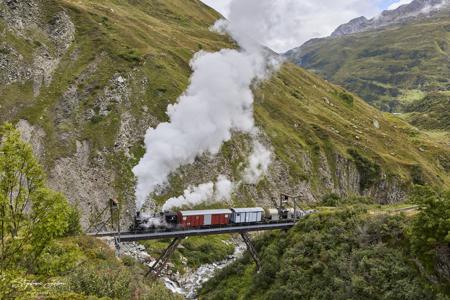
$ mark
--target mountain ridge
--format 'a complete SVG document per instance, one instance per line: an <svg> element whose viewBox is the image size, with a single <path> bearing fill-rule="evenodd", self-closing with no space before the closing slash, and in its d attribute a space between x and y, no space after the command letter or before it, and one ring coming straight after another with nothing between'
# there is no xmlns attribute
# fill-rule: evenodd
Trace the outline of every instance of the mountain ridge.
<svg viewBox="0 0 450 300"><path fill-rule="evenodd" d="M369 19L363 16L352 20L345 24L340 25L331 35L331 37L337 37L380 28L408 21L412 19L432 17L436 13L445 10L450 9L450 2L447 0L415 0L410 3L403 5L393 10L384 10L379 16Z"/></svg>

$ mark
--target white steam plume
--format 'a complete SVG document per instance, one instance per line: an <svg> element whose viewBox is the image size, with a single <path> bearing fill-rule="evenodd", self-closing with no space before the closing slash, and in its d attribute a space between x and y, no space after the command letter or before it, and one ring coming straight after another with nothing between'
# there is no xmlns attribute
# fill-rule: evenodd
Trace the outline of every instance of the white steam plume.
<svg viewBox="0 0 450 300"><path fill-rule="evenodd" d="M174 105L169 105L167 111L170 121L158 125L155 129L149 128L145 137L146 153L137 166L132 170L137 177L136 198L136 206L139 211L149 196L154 192L157 187L166 184L169 175L181 166L193 163L196 157L205 154L217 155L223 142L230 140L233 131L239 131L245 133L251 133L255 131L253 115L253 94L251 88L253 81L265 78L271 69L276 68L280 62L275 59L256 42L245 33L245 23L239 22L235 25L225 21L219 21L214 29L229 33L241 46L240 50L225 49L215 53L209 53L202 51L196 54L191 62L192 74L189 87Z"/></svg>
<svg viewBox="0 0 450 300"><path fill-rule="evenodd" d="M271 163L271 155L272 157L271 151L267 149L264 145L257 141L254 141L253 150L249 158L249 164L244 171L243 178L245 183L251 184L255 184L259 181L262 176L267 174L269 167Z"/></svg>
<svg viewBox="0 0 450 300"><path fill-rule="evenodd" d="M230 201L233 189L233 183L224 176L220 175L215 183L212 182L201 184L197 186L192 186L185 190L183 195L178 197L172 198L166 201L163 207L163 211L167 211L172 209L176 207L181 207L185 205L193 206L201 203L208 202Z"/></svg>

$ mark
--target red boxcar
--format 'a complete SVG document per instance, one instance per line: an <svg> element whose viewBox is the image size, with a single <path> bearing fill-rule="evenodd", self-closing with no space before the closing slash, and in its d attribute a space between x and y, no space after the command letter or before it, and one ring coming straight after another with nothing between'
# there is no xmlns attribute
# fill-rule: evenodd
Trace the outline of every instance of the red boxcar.
<svg viewBox="0 0 450 300"><path fill-rule="evenodd" d="M192 227L213 226L222 225L226 225L230 223L230 219L232 211L228 209L213 209L211 210L200 210L184 211L180 211L177 213L180 226L185 228Z"/></svg>

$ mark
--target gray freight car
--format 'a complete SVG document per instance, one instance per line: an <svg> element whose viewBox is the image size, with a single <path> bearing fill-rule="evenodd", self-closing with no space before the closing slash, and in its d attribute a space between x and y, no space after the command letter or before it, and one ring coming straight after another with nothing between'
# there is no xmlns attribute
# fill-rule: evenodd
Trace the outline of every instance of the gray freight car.
<svg viewBox="0 0 450 300"><path fill-rule="evenodd" d="M254 207L256 208L232 208L231 223L237 224L248 223L254 223L261 222L263 218L264 214L264 209L259 207Z"/></svg>

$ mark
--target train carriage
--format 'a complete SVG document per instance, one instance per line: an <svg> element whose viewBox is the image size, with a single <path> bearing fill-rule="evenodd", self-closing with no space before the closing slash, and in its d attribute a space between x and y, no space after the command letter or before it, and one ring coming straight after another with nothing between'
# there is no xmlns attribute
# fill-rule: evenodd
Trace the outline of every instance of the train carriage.
<svg viewBox="0 0 450 300"><path fill-rule="evenodd" d="M180 226L184 228L210 226L215 226L226 225L230 223L230 218L233 212L229 209L213 209L209 210L201 210L179 211L178 214L178 220Z"/></svg>
<svg viewBox="0 0 450 300"><path fill-rule="evenodd" d="M231 223L237 224L254 223L261 222L264 215L264 209L260 207L256 207L254 208L232 208Z"/></svg>

